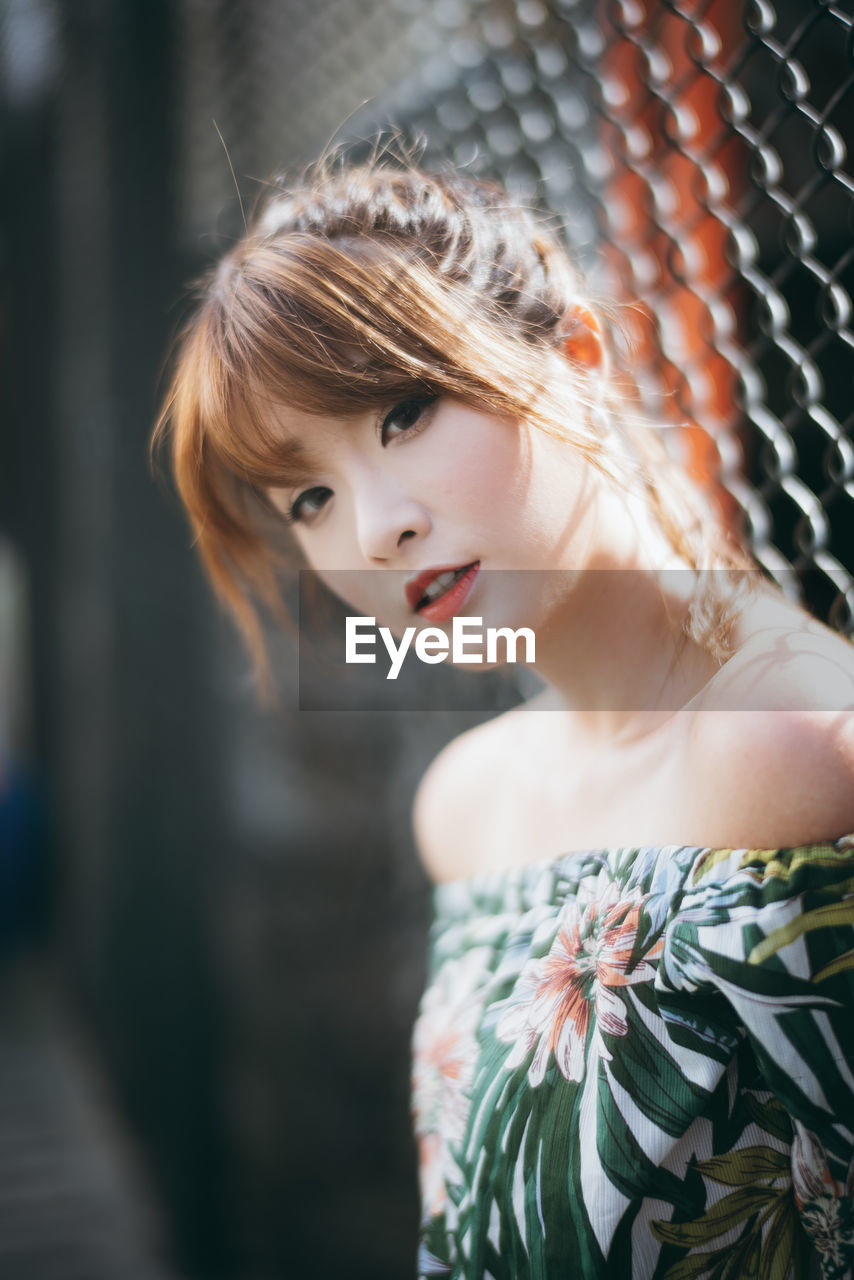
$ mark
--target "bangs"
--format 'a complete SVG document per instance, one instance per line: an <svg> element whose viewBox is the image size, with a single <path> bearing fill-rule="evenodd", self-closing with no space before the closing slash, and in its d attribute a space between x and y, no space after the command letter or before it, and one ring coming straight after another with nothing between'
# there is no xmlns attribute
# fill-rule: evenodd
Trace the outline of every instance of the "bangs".
<svg viewBox="0 0 854 1280"><path fill-rule="evenodd" d="M274 428L274 407L285 405L311 414L356 416L414 394L449 395L503 412L518 409L531 371L530 353L519 369L518 342L484 320L482 301L478 308L466 289L437 277L416 255L378 237L331 243L297 233L275 243L249 243L241 259L223 264L196 330L204 360L201 383L196 381L201 427L215 453L250 483L271 484L293 475L295 458L285 456L282 439Z"/></svg>

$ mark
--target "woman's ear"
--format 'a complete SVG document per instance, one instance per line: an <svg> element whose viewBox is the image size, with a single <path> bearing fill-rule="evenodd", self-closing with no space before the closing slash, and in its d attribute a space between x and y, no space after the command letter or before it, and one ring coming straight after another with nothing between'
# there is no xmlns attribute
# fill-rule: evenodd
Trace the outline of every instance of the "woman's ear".
<svg viewBox="0 0 854 1280"><path fill-rule="evenodd" d="M564 327L561 348L566 358L586 371L600 373L605 372L607 367L607 352L601 324L593 312L588 307L578 306L569 314Z"/></svg>

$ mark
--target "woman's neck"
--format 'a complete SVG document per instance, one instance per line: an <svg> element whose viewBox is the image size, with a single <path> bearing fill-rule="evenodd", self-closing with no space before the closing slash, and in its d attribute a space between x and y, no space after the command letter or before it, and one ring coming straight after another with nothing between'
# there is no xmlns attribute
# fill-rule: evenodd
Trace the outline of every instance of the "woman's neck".
<svg viewBox="0 0 854 1280"><path fill-rule="evenodd" d="M552 690L541 703L572 711L575 728L594 743L620 744L646 735L689 703L712 678L721 664L685 631L685 621L697 584L696 572L671 549L641 504L606 493L597 516L608 532L583 572L572 574L572 584L537 635L537 672Z"/></svg>

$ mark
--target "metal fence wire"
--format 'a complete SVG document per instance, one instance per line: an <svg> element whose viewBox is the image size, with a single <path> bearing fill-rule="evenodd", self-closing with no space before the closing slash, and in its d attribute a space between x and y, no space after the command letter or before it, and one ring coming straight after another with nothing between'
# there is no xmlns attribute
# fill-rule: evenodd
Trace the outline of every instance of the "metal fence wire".
<svg viewBox="0 0 854 1280"><path fill-rule="evenodd" d="M343 120L356 92L377 95L342 131L351 141L389 123L426 142L427 163L448 160L498 176L527 199L538 199L564 217L570 243L587 268L596 291L624 302L642 396L653 416L682 426L668 435L694 475L719 489L727 517L745 525L757 561L822 617L850 635L854 630L854 498L852 285L854 277L854 172L848 152L854 121L854 0L524 0L364 0L365 25L371 36L358 67L345 56L355 21L337 22L335 2L315 9L310 27L323 54L317 93L308 74L303 30L299 90L285 111L283 79L268 38L265 61L247 59L255 72L231 83L234 92L262 103L269 86L277 111L243 110L265 124L244 164L268 169L299 155L294 140L321 145L330 120ZM296 49L291 22L267 29L284 51Z"/></svg>
<svg viewBox="0 0 854 1280"><path fill-rule="evenodd" d="M641 389L652 416L686 425L674 434L688 467L701 480L725 485L729 518L745 523L753 553L763 566L841 630L854 631L854 449L851 442L854 351L851 298L854 279L854 179L847 151L854 120L854 19L851 6L800 0L774 6L767 0L751 0L740 9L728 2L611 0L598 6L521 0L513 6L482 5L472 14L456 52L459 74L412 114L411 125L428 139L431 155L496 169L513 184L563 213L568 235L604 294L644 305L626 312L642 370Z"/></svg>

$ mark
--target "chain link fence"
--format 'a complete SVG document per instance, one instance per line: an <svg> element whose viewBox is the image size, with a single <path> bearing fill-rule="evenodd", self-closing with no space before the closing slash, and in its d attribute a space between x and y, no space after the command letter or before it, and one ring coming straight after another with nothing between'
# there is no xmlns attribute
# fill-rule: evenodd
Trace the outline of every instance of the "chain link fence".
<svg viewBox="0 0 854 1280"><path fill-rule="evenodd" d="M429 73L438 85L407 118L428 140L428 155L491 171L563 215L570 243L587 263L597 292L627 304L624 314L642 397L653 420L674 423L674 445L698 480L723 486L718 495L726 517L746 528L755 557L789 591L842 631L854 632L854 452L851 439L854 336L851 301L854 278L854 179L848 154L854 117L854 16L851 5L753 0L739 7L722 2L610 0L597 6L520 0L518 4L476 6L450 46L451 59Z"/></svg>
<svg viewBox="0 0 854 1280"><path fill-rule="evenodd" d="M726 517L745 526L758 562L834 627L854 631L854 448L851 437L854 176L848 153L854 116L854 5L817 0L557 0L367 0L362 5L286 6L255 0L240 8L244 59L231 84L231 133L249 153L238 156L237 172L265 175L285 162L306 159L334 132L353 147L385 125L425 143L428 164L448 161L502 178L525 199L540 200L563 217L569 240L599 295L620 300L641 395L652 418L674 424L673 444L697 478L715 486ZM194 85L186 131L187 226L195 226L229 179L197 80L217 73L208 56L213 29L235 57L227 26L212 22L209 7L185 0L188 81ZM373 99L345 121L360 95Z"/></svg>

